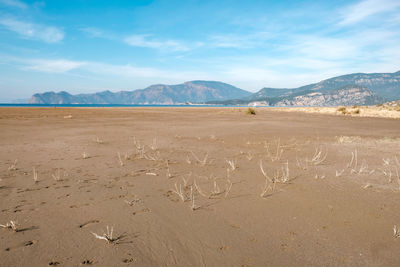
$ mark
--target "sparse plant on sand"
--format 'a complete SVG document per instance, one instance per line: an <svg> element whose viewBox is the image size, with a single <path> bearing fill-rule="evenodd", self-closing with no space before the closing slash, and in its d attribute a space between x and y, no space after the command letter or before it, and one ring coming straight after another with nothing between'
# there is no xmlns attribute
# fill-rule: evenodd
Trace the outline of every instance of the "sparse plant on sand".
<svg viewBox="0 0 400 267"><path fill-rule="evenodd" d="M214 180L213 185L213 189L211 191L211 196L216 196L222 193L222 192L219 186L218 185L216 180Z"/></svg>
<svg viewBox="0 0 400 267"><path fill-rule="evenodd" d="M265 142L264 147L266 148L268 156L269 156L272 162L280 160L284 151L280 144L280 139L279 137L277 144L275 155L272 154L269 149L269 145Z"/></svg>
<svg viewBox="0 0 400 267"><path fill-rule="evenodd" d="M182 176L183 185L184 183L184 188L188 188L188 182L192 175L192 172L190 172L183 177Z"/></svg>
<svg viewBox="0 0 400 267"><path fill-rule="evenodd" d="M124 158L126 161L131 159L132 158L131 153L127 152L124 154Z"/></svg>
<svg viewBox="0 0 400 267"><path fill-rule="evenodd" d="M1 227L12 230L12 231L17 232L18 232L18 223L15 221L11 220L11 221L6 223L5 225L1 224L0 223L0 227Z"/></svg>
<svg viewBox="0 0 400 267"><path fill-rule="evenodd" d="M356 149L354 152L351 152L352 156L350 161L348 165L347 164L347 168L351 168L352 170L352 171L356 169L358 162L358 154Z"/></svg>
<svg viewBox="0 0 400 267"><path fill-rule="evenodd" d="M179 188L176 182L175 184L175 189L172 189L172 192L176 193L180 198L183 201L181 202L185 202L186 200L186 196L184 190L182 190L182 186L183 185L179 184Z"/></svg>
<svg viewBox="0 0 400 267"><path fill-rule="evenodd" d="M191 197L191 201L192 199L191 203L191 207L192 211L196 211L195 210L200 208L201 207L197 207L195 204L195 199L193 191L193 187L191 186L190 185Z"/></svg>
<svg viewBox="0 0 400 267"><path fill-rule="evenodd" d="M226 159L226 163L227 162L229 166L231 171L233 171L237 169L236 160L230 160Z"/></svg>
<svg viewBox="0 0 400 267"><path fill-rule="evenodd" d="M113 227L106 226L106 232L101 235L99 235L93 232L91 232L95 237L96 238L101 240L105 240L107 243L112 244L116 244L118 240L119 240L123 237L121 236L117 237L113 237Z"/></svg>
<svg viewBox="0 0 400 267"><path fill-rule="evenodd" d="M210 195L205 194L201 189L197 183L195 179L194 182L195 183L193 183L196 189L199 193L199 194L203 196L203 197L210 198Z"/></svg>
<svg viewBox="0 0 400 267"><path fill-rule="evenodd" d="M271 190L273 192L275 188L275 182L272 187L270 183L267 179L265 179L265 183L263 187L262 186L262 191L260 195L261 199L262 198L266 197L267 193L267 192Z"/></svg>
<svg viewBox="0 0 400 267"><path fill-rule="evenodd" d="M263 199L265 197L268 191L270 191L274 192L276 184L276 181L272 178L269 177L265 171L262 164L262 160L260 160L259 165L261 171L265 179L265 182L263 188L262 186L262 191L260 195Z"/></svg>
<svg viewBox="0 0 400 267"><path fill-rule="evenodd" d="M121 157L120 152L117 152L118 159L121 167L124 166L124 162L123 162Z"/></svg>
<svg viewBox="0 0 400 267"><path fill-rule="evenodd" d="M157 139L155 138L154 138L151 145L150 144L150 148L154 151L158 149L157 143Z"/></svg>
<svg viewBox="0 0 400 267"><path fill-rule="evenodd" d="M173 176L170 171L169 167L167 167L166 174L167 179L168 178L172 178Z"/></svg>
<svg viewBox="0 0 400 267"><path fill-rule="evenodd" d="M135 138L137 137L133 137L133 143L135 147L139 150L140 150L145 147L143 146L145 145L141 145L140 141Z"/></svg>
<svg viewBox="0 0 400 267"><path fill-rule="evenodd" d="M343 169L340 171L336 170L335 176L338 177L339 177L343 174L345 170Z"/></svg>
<svg viewBox="0 0 400 267"><path fill-rule="evenodd" d="M398 187L399 192L400 190L400 179L399 172L397 166L395 168L397 179Z"/></svg>
<svg viewBox="0 0 400 267"><path fill-rule="evenodd" d="M226 186L225 193L224 197L227 198L228 195L231 190L233 183L232 184L231 180L227 179L227 183L228 182Z"/></svg>
<svg viewBox="0 0 400 267"><path fill-rule="evenodd" d="M374 168L373 170L369 170L369 167L366 161L364 160L363 160L360 167L358 171L358 174L366 173L367 174L371 174L375 172Z"/></svg>
<svg viewBox="0 0 400 267"><path fill-rule="evenodd" d="M277 174L279 175L278 178L281 178L277 180L283 182L281 183L285 183L289 182L289 165L287 160L286 163L284 165L281 169L282 170L281 175Z"/></svg>
<svg viewBox="0 0 400 267"><path fill-rule="evenodd" d="M100 139L97 135L96 138L95 137L94 142L96 142L98 144L103 144L104 143L102 139Z"/></svg>
<svg viewBox="0 0 400 267"><path fill-rule="evenodd" d="M256 110L254 108L250 107L249 107L246 112L246 114L251 115L256 115Z"/></svg>
<svg viewBox="0 0 400 267"><path fill-rule="evenodd" d="M250 152L249 151L246 155L246 158L249 160L247 161L251 161L253 158L253 154Z"/></svg>
<svg viewBox="0 0 400 267"><path fill-rule="evenodd" d="M371 174L375 172L375 170L374 169L370 170L368 165L366 161L364 159L362 162L359 168L358 165L358 153L356 149L354 152L351 152L352 156L350 161L348 165L347 163L347 168L350 168L352 174Z"/></svg>
<svg viewBox="0 0 400 267"><path fill-rule="evenodd" d="M33 179L36 184L38 181L38 173L35 168L34 166L33 169Z"/></svg>
<svg viewBox="0 0 400 267"><path fill-rule="evenodd" d="M166 160L166 168L167 168L166 172L166 176L169 180L169 178L173 178L173 176L170 171L168 160Z"/></svg>
<svg viewBox="0 0 400 267"><path fill-rule="evenodd" d="M58 168L56 172L53 174L52 175L53 179L56 181L61 181L61 172L59 168Z"/></svg>
<svg viewBox="0 0 400 267"><path fill-rule="evenodd" d="M196 156L193 151L190 151L193 156L198 163L202 166L205 166L207 164L208 154L207 152L206 154L203 159L204 160L200 160L199 157Z"/></svg>
<svg viewBox="0 0 400 267"><path fill-rule="evenodd" d="M14 164L12 164L8 167L8 171L13 171L17 170L17 167L16 166L18 161L16 158L15 161L12 163Z"/></svg>
<svg viewBox="0 0 400 267"><path fill-rule="evenodd" d="M326 158L328 153L327 150L324 154L320 148L316 148L313 156L310 161L309 159L308 162L312 163L314 165L318 165L325 161Z"/></svg>
<svg viewBox="0 0 400 267"><path fill-rule="evenodd" d="M384 157L382 160L384 165L388 165L389 166L391 161L390 158L385 159Z"/></svg>
<svg viewBox="0 0 400 267"><path fill-rule="evenodd" d="M398 228L397 229L397 225L394 225L393 230L393 234L394 238L399 238L400 236L400 232Z"/></svg>
<svg viewBox="0 0 400 267"><path fill-rule="evenodd" d="M82 158L84 159L88 159L90 157L88 153L84 152L82 154Z"/></svg>
<svg viewBox="0 0 400 267"><path fill-rule="evenodd" d="M143 151L143 155L145 159L153 161L158 161L160 158L160 152L158 151L155 153L152 154L154 155L146 154L144 150Z"/></svg>
<svg viewBox="0 0 400 267"><path fill-rule="evenodd" d="M371 185L373 184L368 183L362 187L364 188L362 189L366 189L374 187Z"/></svg>
<svg viewBox="0 0 400 267"><path fill-rule="evenodd" d="M262 164L262 160L260 160L259 165L261 171L264 177L270 181L272 183L285 183L289 182L289 165L287 160L280 169L276 170L272 178L268 176L264 169Z"/></svg>
<svg viewBox="0 0 400 267"><path fill-rule="evenodd" d="M296 165L298 168L303 170L307 170L308 166L308 161L306 160L299 160L297 156L296 157Z"/></svg>

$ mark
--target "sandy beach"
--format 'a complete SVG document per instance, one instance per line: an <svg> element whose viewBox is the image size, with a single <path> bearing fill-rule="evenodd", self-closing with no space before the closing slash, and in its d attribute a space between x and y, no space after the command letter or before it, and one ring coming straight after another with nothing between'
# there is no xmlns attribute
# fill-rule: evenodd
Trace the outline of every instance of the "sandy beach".
<svg viewBox="0 0 400 267"><path fill-rule="evenodd" d="M400 227L400 124L398 119L357 117L297 112L283 112L278 109L256 108L257 115L248 115L245 108L0 108L0 225L0 266L287 266L399 266L400 233L393 230ZM10 221L17 222L15 228Z"/></svg>

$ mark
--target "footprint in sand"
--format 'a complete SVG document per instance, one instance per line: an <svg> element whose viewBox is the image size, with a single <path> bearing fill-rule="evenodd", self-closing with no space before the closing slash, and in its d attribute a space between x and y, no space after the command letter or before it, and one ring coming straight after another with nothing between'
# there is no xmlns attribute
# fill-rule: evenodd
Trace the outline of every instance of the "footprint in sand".
<svg viewBox="0 0 400 267"><path fill-rule="evenodd" d="M179 197L172 191L171 190L167 191L164 195L166 197L171 201L175 202L179 202Z"/></svg>
<svg viewBox="0 0 400 267"><path fill-rule="evenodd" d="M144 209L134 212L133 211L133 215L136 215L140 213L150 212L152 211L148 208L142 208Z"/></svg>
<svg viewBox="0 0 400 267"><path fill-rule="evenodd" d="M229 249L229 247L225 245L221 246L218 248L220 251L225 251Z"/></svg>
<svg viewBox="0 0 400 267"><path fill-rule="evenodd" d="M9 247L4 250L6 251L10 251L21 248L26 247L28 247L33 245L37 242L35 241L27 241L25 242L13 247Z"/></svg>
<svg viewBox="0 0 400 267"><path fill-rule="evenodd" d="M93 260L89 260L87 259L83 261L80 263L83 265L91 265L95 262Z"/></svg>
<svg viewBox="0 0 400 267"><path fill-rule="evenodd" d="M136 259L132 258L125 258L127 259L123 259L122 262L127 263L131 263L136 261Z"/></svg>

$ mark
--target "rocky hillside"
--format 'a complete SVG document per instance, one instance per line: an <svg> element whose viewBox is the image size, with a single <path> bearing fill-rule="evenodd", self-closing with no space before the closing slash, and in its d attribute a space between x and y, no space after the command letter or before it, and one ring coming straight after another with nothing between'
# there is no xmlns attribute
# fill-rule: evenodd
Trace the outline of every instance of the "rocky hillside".
<svg viewBox="0 0 400 267"><path fill-rule="evenodd" d="M322 92L318 91L290 97L282 99L282 100L275 103L276 106L328 106L351 105L369 105L383 102L383 99L375 94L370 90L368 88L356 86L348 86L340 89L333 90L326 92Z"/></svg>
<svg viewBox="0 0 400 267"><path fill-rule="evenodd" d="M251 93L228 84L220 82L210 81L192 81L176 85L165 85L163 84L153 85L143 89L132 91L125 91L115 92L107 91L91 94L86 94L72 95L66 92L48 92L34 95L30 98L29 103L38 104L175 104L191 102L196 103L203 103L209 101L224 100L248 97Z"/></svg>
<svg viewBox="0 0 400 267"><path fill-rule="evenodd" d="M367 74L359 73L340 76L321 81L321 82L296 88L286 88L282 89L274 88L264 88L248 97L241 99L215 102L213 103L226 104L259 105L282 106L321 106L344 105L363 105L378 104L386 101L390 101L400 99L400 71L393 73L379 73Z"/></svg>

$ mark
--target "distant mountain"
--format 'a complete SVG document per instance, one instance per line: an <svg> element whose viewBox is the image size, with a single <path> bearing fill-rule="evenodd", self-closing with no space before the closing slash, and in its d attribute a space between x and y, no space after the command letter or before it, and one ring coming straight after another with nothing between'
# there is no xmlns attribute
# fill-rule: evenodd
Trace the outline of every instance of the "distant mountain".
<svg viewBox="0 0 400 267"><path fill-rule="evenodd" d="M190 102L195 103L224 104L285 106L320 106L343 105L362 105L377 104L400 99L400 71L393 73L375 73L369 74L359 73L340 76L296 88L287 88L283 89L273 88L264 88L253 94L246 91L225 83L212 81L193 81L175 85L156 84L140 90L113 92L107 91L91 94L84 94L72 95L66 92L48 92L34 95L30 98L29 103L48 104L177 104Z"/></svg>
<svg viewBox="0 0 400 267"><path fill-rule="evenodd" d="M214 81L190 81L182 84L174 85L167 85L161 84L153 85L143 89L132 91L127 91L113 92L107 91L91 94L84 94L72 95L64 91L56 93L54 92L48 92L39 94L35 94L29 99L29 103L40 104L174 104L190 102L195 103L202 103L210 101L221 101L231 99L249 97L251 93L228 84Z"/></svg>
<svg viewBox="0 0 400 267"><path fill-rule="evenodd" d="M235 104L285 106L320 106L343 105L359 105L378 104L387 101L391 101L400 99L400 71L393 73L377 73L369 74L359 73L340 76L321 81L321 82L296 88L286 88L282 89L274 88L264 88L248 97L226 101L215 101L211 103L220 104Z"/></svg>

